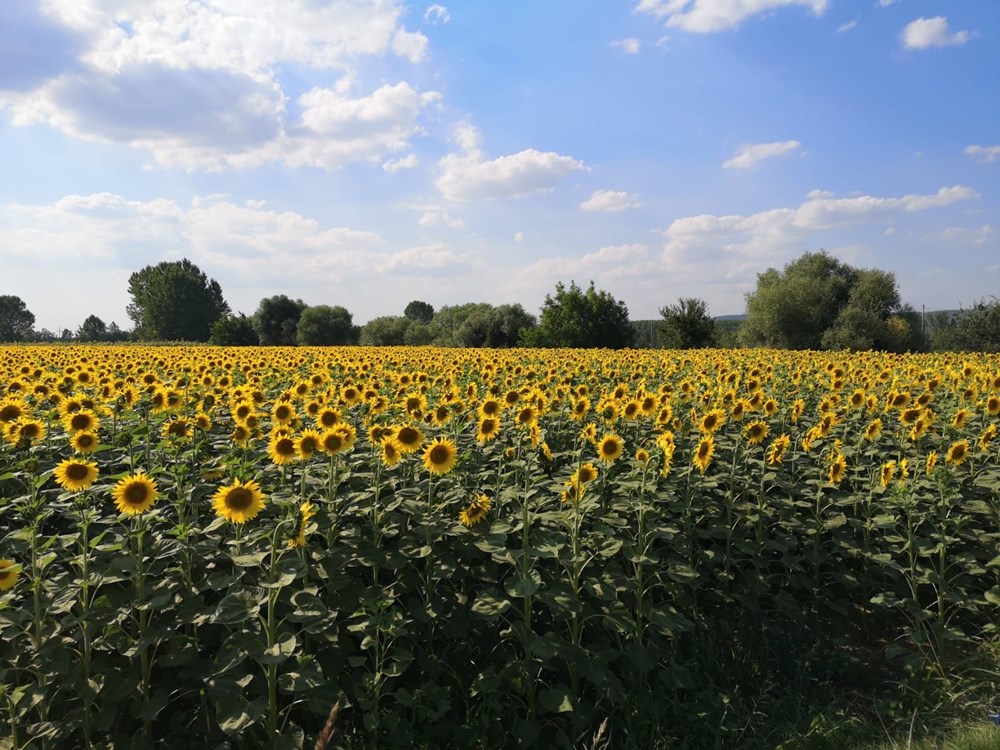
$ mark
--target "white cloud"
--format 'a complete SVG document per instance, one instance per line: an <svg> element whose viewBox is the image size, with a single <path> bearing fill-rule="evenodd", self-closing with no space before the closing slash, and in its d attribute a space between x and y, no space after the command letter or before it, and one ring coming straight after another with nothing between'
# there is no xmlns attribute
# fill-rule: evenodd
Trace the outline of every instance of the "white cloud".
<svg viewBox="0 0 1000 750"><path fill-rule="evenodd" d="M392 49L396 55L407 58L411 63L419 63L425 59L428 41L428 38L419 32L409 32L401 28L394 34L392 45Z"/></svg>
<svg viewBox="0 0 1000 750"><path fill-rule="evenodd" d="M633 37L611 41L610 46L622 49L622 51L628 54L639 54L641 47L641 42L638 38Z"/></svg>
<svg viewBox="0 0 1000 750"><path fill-rule="evenodd" d="M993 227L987 224L977 228L959 227L949 227L939 232L928 235L928 238L945 242L952 244L962 244L981 245L986 243L990 239L993 232Z"/></svg>
<svg viewBox="0 0 1000 750"><path fill-rule="evenodd" d="M554 281L573 278L582 283L591 278L600 279L602 284L610 280L633 279L641 278L657 270L657 262L649 257L649 249L645 244L633 243L602 247L598 250L579 257L551 257L541 259L518 272L519 288L550 287Z"/></svg>
<svg viewBox="0 0 1000 750"><path fill-rule="evenodd" d="M523 231L518 231L514 233L513 238L514 242L518 243L522 243L525 235Z"/></svg>
<svg viewBox="0 0 1000 750"><path fill-rule="evenodd" d="M887 237L890 237L894 235L896 230L894 226L889 226L884 230L883 235Z"/></svg>
<svg viewBox="0 0 1000 750"><path fill-rule="evenodd" d="M953 33L949 31L947 19L941 16L930 18L919 18L909 23L903 30L900 37L904 46L911 49L926 49L932 47L940 47L962 45L970 39L970 32L966 30L958 31Z"/></svg>
<svg viewBox="0 0 1000 750"><path fill-rule="evenodd" d="M425 22L434 24L441 23L447 23L451 20L449 11L445 6L438 4L431 4L425 11L423 18Z"/></svg>
<svg viewBox="0 0 1000 750"><path fill-rule="evenodd" d="M454 218L444 211L435 211L425 211L417 223L421 226L429 228L441 225L449 228L456 229L464 228L464 222L459 218Z"/></svg>
<svg viewBox="0 0 1000 750"><path fill-rule="evenodd" d="M693 33L710 33L738 27L747 18L790 6L799 6L811 9L816 16L824 13L828 5L828 0L640 0L635 7L635 11L648 13L659 19L666 19L667 26L676 27Z"/></svg>
<svg viewBox="0 0 1000 750"><path fill-rule="evenodd" d="M974 145L970 145L963 150L963 154L971 156L981 163L993 163L1000 160L1000 145L988 146Z"/></svg>
<svg viewBox="0 0 1000 750"><path fill-rule="evenodd" d="M836 31L840 33L856 28L858 24L856 20L852 20L839 26Z"/></svg>
<svg viewBox="0 0 1000 750"><path fill-rule="evenodd" d="M412 169L419 166L419 159L413 154L409 154L404 157L393 159L389 159L382 164L382 169L391 174L404 169Z"/></svg>
<svg viewBox="0 0 1000 750"><path fill-rule="evenodd" d="M404 274L423 275L429 272L449 272L453 273L465 269L468 265L468 258L463 254L455 251L446 243L436 243L428 245L413 247L391 254L378 263L376 267L378 271L384 274Z"/></svg>
<svg viewBox="0 0 1000 750"><path fill-rule="evenodd" d="M581 209L587 211L618 212L640 207L638 195L620 191L600 190L593 193L587 200L580 204Z"/></svg>
<svg viewBox="0 0 1000 750"><path fill-rule="evenodd" d="M698 215L675 220L664 233L665 240L664 257L671 267L683 266L685 262L701 261L709 264L725 260L730 263L730 274L758 267L760 259L787 254L802 247L806 239L826 231L883 221L897 214L913 213L947 206L957 202L977 199L979 195L967 186L944 187L932 195L909 194L898 198L885 198L865 195L848 198L835 198L815 192L796 208L778 208L747 215Z"/></svg>
<svg viewBox="0 0 1000 750"><path fill-rule="evenodd" d="M882 7L889 7L899 1L897 0L877 0L877 6Z"/></svg>
<svg viewBox="0 0 1000 750"><path fill-rule="evenodd" d="M419 92L406 82L387 84L369 92L354 93L352 63L361 56L383 55L390 51L416 62L427 57L427 37L397 26L404 10L400 1L317 3L312 0L261 0L246 8L222 1L190 3L137 0L42 0L45 17L64 31L90 41L78 61L57 60L46 68L47 76L31 78L33 88L22 81L0 93L0 109L8 109L16 127L43 123L79 139L123 145L150 153L156 164L188 170L216 170L256 166L270 162L333 169L357 161L378 162L408 147L411 138L423 132L418 120L429 103L441 100L438 91ZM285 89L278 72L291 63L309 71L338 70L338 81L330 88L316 88L293 99ZM38 18L15 15L12 20L24 34L38 26Z"/></svg>
<svg viewBox="0 0 1000 750"><path fill-rule="evenodd" d="M744 144L730 159L723 163L723 168L730 169L750 169L764 159L781 156L797 149L801 146L800 142L793 140L782 142L763 143L753 144Z"/></svg>
<svg viewBox="0 0 1000 750"><path fill-rule="evenodd" d="M526 149L514 154L490 160L485 159L479 147L480 140L477 128L467 123L461 123L456 129L455 140L465 152L446 155L438 162L442 172L434 184L448 201L462 201L486 198L510 198L552 190L558 181L575 172L588 169L581 161L553 152L541 152L534 149Z"/></svg>

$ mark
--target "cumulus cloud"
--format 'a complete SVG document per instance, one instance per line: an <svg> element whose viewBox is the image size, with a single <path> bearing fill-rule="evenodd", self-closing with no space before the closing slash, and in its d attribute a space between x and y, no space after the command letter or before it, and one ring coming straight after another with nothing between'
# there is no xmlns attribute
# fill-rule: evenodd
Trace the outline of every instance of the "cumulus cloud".
<svg viewBox="0 0 1000 750"><path fill-rule="evenodd" d="M930 18L919 18L909 23L903 30L900 37L904 46L911 49L925 49L933 47L941 47L961 45L965 44L970 38L970 32L966 30L951 32L946 18L941 16Z"/></svg>
<svg viewBox="0 0 1000 750"><path fill-rule="evenodd" d="M418 63L424 60L427 48L428 38L419 32L409 32L401 28L394 34L392 45L393 52L399 56L407 58L411 63Z"/></svg>
<svg viewBox="0 0 1000 750"><path fill-rule="evenodd" d="M1000 145L991 146L971 145L963 149L963 154L971 156L981 163L993 163L1000 160Z"/></svg>
<svg viewBox="0 0 1000 750"><path fill-rule="evenodd" d="M635 7L636 12L648 13L659 19L665 19L667 26L680 28L687 31L697 33L710 33L738 27L745 20L751 17L789 6L800 6L810 9L816 15L823 14L828 6L828 0L640 0Z"/></svg>
<svg viewBox="0 0 1000 750"><path fill-rule="evenodd" d="M978 198L978 194L969 187L954 186L941 189L930 195L911 194L896 198L888 198L865 195L846 198L835 198L823 193L812 192L805 202L794 208L778 208L747 215L699 215L677 219L664 231L665 245L664 259L671 265L683 264L684 259L719 259L719 251L731 261L747 261L746 267L758 267L760 259L785 254L803 245L803 241L822 232L874 222L883 223L894 215L920 212Z"/></svg>
<svg viewBox="0 0 1000 750"><path fill-rule="evenodd" d="M580 208L586 211L619 212L640 207L639 196L622 191L597 190L587 200L580 204Z"/></svg>
<svg viewBox="0 0 1000 750"><path fill-rule="evenodd" d="M401 170L412 169L419 166L419 159L413 154L409 154L404 157L386 160L382 165L383 170L391 174Z"/></svg>
<svg viewBox="0 0 1000 750"><path fill-rule="evenodd" d="M450 15L447 7L439 4L431 4L425 11L423 18L425 22L434 24L439 23L448 23L450 20Z"/></svg>
<svg viewBox="0 0 1000 750"><path fill-rule="evenodd" d="M949 227L939 232L933 233L927 237L931 239L938 240L951 244L960 244L983 245L990 239L993 233L993 227L988 224L976 228L962 227Z"/></svg>
<svg viewBox="0 0 1000 750"><path fill-rule="evenodd" d="M511 198L552 190L561 179L575 172L588 170L586 165L576 159L553 152L541 152L534 149L526 149L514 154L489 160L484 157L479 147L480 139L477 129L468 123L461 123L456 130L455 139L464 152L448 154L439 161L441 173L434 184L448 201L462 201L487 198Z"/></svg>
<svg viewBox="0 0 1000 750"><path fill-rule="evenodd" d="M320 4L307 0L262 0L236 14L226 3L151 3L144 0L117 0L113 8L101 0L44 0L42 15L17 0L0 31L0 48L13 50L12 62L0 70L0 109L8 109L15 125L47 124L74 137L97 142L121 144L150 153L156 164L188 170L216 170L256 166L270 162L333 169L358 161L381 162L408 147L412 138L424 132L418 121L428 105L441 99L437 91L418 91L404 81L363 92L353 91L352 62L360 56L393 53L418 63L427 56L427 37L397 25L404 8L398 0ZM338 83L290 97L278 73L290 63L312 70L340 70ZM28 45L3 41L7 35L25 40L55 38L63 40L41 61L33 41Z"/></svg>
<svg viewBox="0 0 1000 750"><path fill-rule="evenodd" d="M420 226L429 228L439 226L443 226L454 229L460 229L465 227L464 222L459 218L451 217L446 211L432 210L424 212L418 222Z"/></svg>
<svg viewBox="0 0 1000 750"><path fill-rule="evenodd" d="M514 233L513 238L514 242L518 243L522 243L525 235L523 231L518 231Z"/></svg>
<svg viewBox="0 0 1000 750"><path fill-rule="evenodd" d="M389 255L376 265L379 272L387 274L423 275L433 271L437 275L444 273L457 273L466 269L468 265L467 256L454 250L446 243L434 243L434 244L412 247Z"/></svg>
<svg viewBox="0 0 1000 750"><path fill-rule="evenodd" d="M749 169L766 159L784 155L800 148L801 144L796 139L783 142L762 143L754 144L744 144L730 159L723 163L723 169Z"/></svg>
<svg viewBox="0 0 1000 750"><path fill-rule="evenodd" d="M649 248L643 243L630 243L603 247L598 250L579 257L552 257L540 259L519 272L520 286L527 288L548 287L555 281L572 277L578 280L591 278L600 279L602 283L613 280L636 279L657 271L658 263L650 257Z"/></svg>
<svg viewBox="0 0 1000 750"><path fill-rule="evenodd" d="M641 41L637 38L631 37L612 41L609 45L615 48L620 48L624 52L628 54L639 54L641 47Z"/></svg>
<svg viewBox="0 0 1000 750"><path fill-rule="evenodd" d="M839 26L836 31L839 33L845 32L854 28L857 27L857 20L852 20Z"/></svg>

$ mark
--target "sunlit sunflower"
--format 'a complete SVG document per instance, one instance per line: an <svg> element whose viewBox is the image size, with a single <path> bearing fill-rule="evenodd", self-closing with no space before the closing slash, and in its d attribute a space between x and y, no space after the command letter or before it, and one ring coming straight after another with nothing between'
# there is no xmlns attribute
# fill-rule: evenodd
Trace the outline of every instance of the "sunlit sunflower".
<svg viewBox="0 0 1000 750"><path fill-rule="evenodd" d="M324 407L318 414L316 418L317 425L324 428L332 428L333 426L341 421L341 414L337 409L330 407Z"/></svg>
<svg viewBox="0 0 1000 750"><path fill-rule="evenodd" d="M398 442L403 453L406 454L413 453L419 450L424 441L424 436L418 427L408 426L399 427L394 437Z"/></svg>
<svg viewBox="0 0 1000 750"><path fill-rule="evenodd" d="M960 465L966 461L969 455L969 440L955 441L949 448L945 459L946 463L956 466Z"/></svg>
<svg viewBox="0 0 1000 750"><path fill-rule="evenodd" d="M423 455L423 463L426 469L434 474L443 475L451 471L454 467L457 460L457 446L450 440L439 436L436 440L425 448Z"/></svg>
<svg viewBox="0 0 1000 750"><path fill-rule="evenodd" d="M96 464L92 462L74 459L65 459L54 468L54 477L57 483L66 490L75 492L89 488L96 481L98 474L98 469Z"/></svg>
<svg viewBox="0 0 1000 750"><path fill-rule="evenodd" d="M306 546L307 542L307 534L311 518L317 513L315 506L310 501L305 501L300 506L300 520L296 536L288 542L288 548L301 548Z"/></svg>
<svg viewBox="0 0 1000 750"><path fill-rule="evenodd" d="M571 477L570 482L574 484L585 484L593 481L597 479L599 475L599 469L589 462L583 464Z"/></svg>
<svg viewBox="0 0 1000 750"><path fill-rule="evenodd" d="M313 430L304 430L295 440L295 448L300 458L307 459L313 456L317 451L321 450L321 435L317 432Z"/></svg>
<svg viewBox="0 0 1000 750"><path fill-rule="evenodd" d="M162 428L162 434L165 438L177 440L181 442L187 441L191 437L192 429L191 422L187 419L183 417L179 417L166 421Z"/></svg>
<svg viewBox="0 0 1000 750"><path fill-rule="evenodd" d="M381 449L381 460L386 466L391 467L399 463L403 456L404 451L396 438L391 436L386 436L380 441Z"/></svg>
<svg viewBox="0 0 1000 750"><path fill-rule="evenodd" d="M232 431L231 436L232 441L237 445L244 445L251 439L251 432L246 425L237 424Z"/></svg>
<svg viewBox="0 0 1000 750"><path fill-rule="evenodd" d="M768 435L770 430L769 426L765 421L757 420L747 424L744 430L744 436L748 444L753 445L758 445L762 443Z"/></svg>
<svg viewBox="0 0 1000 750"><path fill-rule="evenodd" d="M994 396L996 395L988 397L986 404L986 411L989 416L995 416L1000 415L1000 396Z"/></svg>
<svg viewBox="0 0 1000 750"><path fill-rule="evenodd" d="M492 504L491 499L483 494L479 494L460 514L459 520L462 524L470 528L484 520L488 514Z"/></svg>
<svg viewBox="0 0 1000 750"><path fill-rule="evenodd" d="M639 448L636 452L634 457L637 463L645 467L649 462L650 458L650 452L644 448Z"/></svg>
<svg viewBox="0 0 1000 750"><path fill-rule="evenodd" d="M20 419L8 424L7 436L11 443L16 444L23 442L29 444L37 443L45 437L46 433L45 425L41 421L34 419Z"/></svg>
<svg viewBox="0 0 1000 750"><path fill-rule="evenodd" d="M538 417L538 411L531 405L525 406L519 410L515 417L515 421L518 426L524 428L529 428L537 423Z"/></svg>
<svg viewBox="0 0 1000 750"><path fill-rule="evenodd" d="M19 398L13 397L6 397L0 400L0 423L9 423L26 416L27 412L26 406Z"/></svg>
<svg viewBox="0 0 1000 750"><path fill-rule="evenodd" d="M925 463L925 473L928 475L932 474L937 464L938 456L936 451L930 451L927 456Z"/></svg>
<svg viewBox="0 0 1000 750"><path fill-rule="evenodd" d="M294 439L289 436L278 436L273 438L269 441L268 448L268 454L272 462L276 465L283 465L298 459L298 453Z"/></svg>
<svg viewBox="0 0 1000 750"><path fill-rule="evenodd" d="M496 438L500 432L500 423L499 419L488 417L483 417L479 422L477 430L476 438L478 442L487 442Z"/></svg>
<svg viewBox="0 0 1000 750"><path fill-rule="evenodd" d="M952 426L957 429L962 429L965 425L970 415L969 409L964 408L957 411L954 416L952 422Z"/></svg>
<svg viewBox="0 0 1000 750"><path fill-rule="evenodd" d="M72 433L83 431L93 432L97 430L99 423L99 419L95 413L86 409L81 410L67 416L64 420L64 425L67 432Z"/></svg>
<svg viewBox="0 0 1000 750"><path fill-rule="evenodd" d="M709 434L702 437L695 451L692 461L693 465L697 468L700 474L704 474L708 467L714 454L715 444L712 436Z"/></svg>
<svg viewBox="0 0 1000 750"><path fill-rule="evenodd" d="M112 496L119 511L124 514L135 515L148 511L154 503L158 495L156 482L142 472L122 478L115 486L112 491Z"/></svg>
<svg viewBox="0 0 1000 750"><path fill-rule="evenodd" d="M866 428L864 434L865 439L869 441L875 441L882 432L883 425L881 419L877 418L871 421Z"/></svg>
<svg viewBox="0 0 1000 750"><path fill-rule="evenodd" d="M11 589L16 583L21 571L21 566L16 564L14 561L7 558L0 558L0 591L5 591Z"/></svg>
<svg viewBox="0 0 1000 750"><path fill-rule="evenodd" d="M892 460L882 464L880 475L880 486L886 487L891 483L895 476L897 468L897 461Z"/></svg>
<svg viewBox="0 0 1000 750"><path fill-rule="evenodd" d="M787 434L783 434L772 441L768 448L766 455L766 461L768 465L781 464L784 454L791 442L790 438Z"/></svg>
<svg viewBox="0 0 1000 750"><path fill-rule="evenodd" d="M602 461L609 464L613 462L623 454L624 450L624 442L619 436L613 433L608 433L600 439L596 446L598 458Z"/></svg>
<svg viewBox="0 0 1000 750"><path fill-rule="evenodd" d="M707 435L711 435L723 425L725 420L725 415L723 411L717 409L709 412L702 417L697 424L698 429L703 433Z"/></svg>
<svg viewBox="0 0 1000 750"><path fill-rule="evenodd" d="M236 524L241 524L255 517L263 508L265 504L265 497L257 483L253 480L244 483L237 479L232 484L221 487L213 496L213 505L216 515Z"/></svg>
<svg viewBox="0 0 1000 750"><path fill-rule="evenodd" d="M828 479L830 483L836 485L840 484L846 475L847 469L847 464L846 459L843 455L838 453L834 457L829 466Z"/></svg>
<svg viewBox="0 0 1000 750"><path fill-rule="evenodd" d="M285 426L291 424L297 417L294 407L289 403L283 402L279 402L272 408L272 419L275 424Z"/></svg>

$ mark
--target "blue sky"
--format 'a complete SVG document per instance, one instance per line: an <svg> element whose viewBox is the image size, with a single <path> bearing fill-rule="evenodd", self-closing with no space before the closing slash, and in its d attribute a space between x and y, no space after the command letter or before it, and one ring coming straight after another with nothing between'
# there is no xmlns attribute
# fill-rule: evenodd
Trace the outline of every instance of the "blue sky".
<svg viewBox="0 0 1000 750"><path fill-rule="evenodd" d="M283 292L312 304L342 304L361 322L400 312L411 298L441 306L471 301L518 302L534 313L558 281L594 282L627 302L633 318L649 318L681 296L702 297L714 314L740 313L758 272L821 248L854 265L895 271L903 300L929 309L954 308L1000 292L1000 8L996 0L572 0L416 3L369 0L4 0L0 13L0 293L21 295L43 328L76 328L90 313L127 328L128 276L145 265L188 257L219 282L233 310L252 313L262 297Z"/></svg>

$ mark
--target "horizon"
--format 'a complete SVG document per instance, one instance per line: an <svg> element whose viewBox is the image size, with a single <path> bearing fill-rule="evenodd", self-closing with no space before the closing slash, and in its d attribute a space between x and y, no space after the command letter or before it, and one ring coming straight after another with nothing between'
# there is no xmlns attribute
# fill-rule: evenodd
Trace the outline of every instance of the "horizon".
<svg viewBox="0 0 1000 750"><path fill-rule="evenodd" d="M42 328L75 330L89 314L127 330L128 276L146 266L187 257L218 283L234 313L253 314L260 299L277 294L349 309L356 324L401 312L413 298L440 307L470 302L518 303L535 315L558 282L594 283L626 303L633 320L657 319L659 308L685 296L705 299L713 317L740 316L759 273L821 248L852 266L892 271L904 302L931 310L957 310L1000 291L1000 95L993 71L1000 69L1000 6L987 0L944 5L926 0L706 0L498 4L264 0L240 16L218 1L8 0L0 33L0 157L7 177L0 185L0 293L21 296Z"/></svg>

